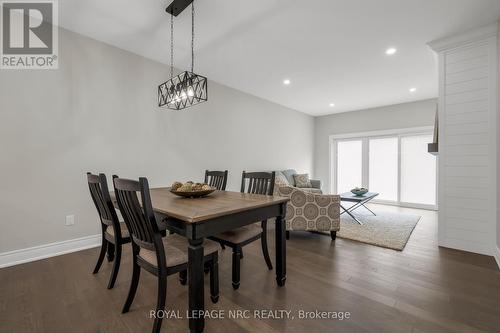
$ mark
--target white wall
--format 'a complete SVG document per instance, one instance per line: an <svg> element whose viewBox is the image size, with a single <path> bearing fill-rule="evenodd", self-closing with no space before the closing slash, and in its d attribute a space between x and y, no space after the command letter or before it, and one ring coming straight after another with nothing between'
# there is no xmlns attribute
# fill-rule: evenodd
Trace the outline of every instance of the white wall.
<svg viewBox="0 0 500 333"><path fill-rule="evenodd" d="M169 71L166 66L68 31L60 29L60 69L53 71L0 71L0 169L1 173L0 200L0 253L99 233L97 214L89 196L85 175L86 171L106 173L110 177L114 173L124 177L148 176L151 186L165 186L175 180L202 179L205 169L229 169L228 189L238 190L242 170L265 170L291 168L311 173L313 161L313 135L314 121L312 117L209 81L209 102L184 111L173 111L157 108L157 85L167 79ZM65 215L76 214L76 225L69 227L64 226Z"/></svg>
<svg viewBox="0 0 500 333"><path fill-rule="evenodd" d="M429 45L438 53L439 63L439 176L439 245L483 254L494 255L496 248L497 204L497 161L498 157L497 140L497 29L497 25L493 24L485 27L432 42Z"/></svg>
<svg viewBox="0 0 500 333"><path fill-rule="evenodd" d="M330 191L329 170L329 160L330 156L329 147L329 135L352 133L405 128L427 126L434 126L434 121L437 101L434 99L421 101L350 112L328 115L315 118L315 168L314 177L323 181L323 188L327 193Z"/></svg>

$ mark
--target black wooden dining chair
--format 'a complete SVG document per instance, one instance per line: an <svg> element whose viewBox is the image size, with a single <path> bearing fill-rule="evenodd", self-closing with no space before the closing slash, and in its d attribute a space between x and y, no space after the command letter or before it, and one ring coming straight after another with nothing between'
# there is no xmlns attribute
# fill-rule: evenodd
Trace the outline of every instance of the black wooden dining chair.
<svg viewBox="0 0 500 333"><path fill-rule="evenodd" d="M172 234L163 238L157 224L151 201L148 182L146 178L140 178L139 181L124 179L113 176L113 180L118 206L130 231L132 239L132 256L133 268L131 284L127 298L121 313L128 312L135 296L139 280L141 268L156 276L158 280L158 289L156 311L152 332L160 332L163 315L158 312L164 310L167 287L167 276L187 270L188 256L188 241L180 235ZM204 262L210 265L210 291L212 303L217 303L219 296L218 265L218 252L220 245L207 239L204 243ZM138 193L139 191L141 201L139 201Z"/></svg>
<svg viewBox="0 0 500 333"><path fill-rule="evenodd" d="M222 233L214 237L209 238L218 242L223 246L227 246L232 248L232 285L234 289L238 289L240 284L240 260L242 257L242 247L255 241L261 239L262 250L264 258L269 270L273 269L268 250L267 241L267 220L252 224ZM266 195L272 195L274 190L275 172L252 172L248 173L243 171L242 175L241 192Z"/></svg>
<svg viewBox="0 0 500 333"><path fill-rule="evenodd" d="M122 245L130 242L130 236L125 224L120 222L110 197L106 177L104 174L95 175L88 172L87 179L92 199L96 207L101 223L102 243L100 253L93 274L98 273L107 251L108 255L108 261L113 261L113 266L107 289L111 289L114 286L120 266L122 250Z"/></svg>
<svg viewBox="0 0 500 333"><path fill-rule="evenodd" d="M226 189L227 179L228 175L228 171L227 170L223 171L212 171L206 170L205 172L205 176L204 183L223 191Z"/></svg>

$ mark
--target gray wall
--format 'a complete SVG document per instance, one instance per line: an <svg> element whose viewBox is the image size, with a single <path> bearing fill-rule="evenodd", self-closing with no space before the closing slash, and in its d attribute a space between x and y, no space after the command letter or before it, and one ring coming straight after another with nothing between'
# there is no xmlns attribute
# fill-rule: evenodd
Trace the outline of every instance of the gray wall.
<svg viewBox="0 0 500 333"><path fill-rule="evenodd" d="M383 130L427 126L433 126L437 101L435 99L427 100L376 108L350 112L328 115L315 118L315 148L314 177L323 181L323 188L327 193L330 191L329 170L329 136L332 135Z"/></svg>
<svg viewBox="0 0 500 333"><path fill-rule="evenodd" d="M165 186L176 180L201 180L205 169L228 169L230 173L228 189L238 190L242 170L265 170L291 168L304 172L312 172L313 156L314 119L309 116L209 81L209 102L184 111L170 111L156 107L157 84L168 78L168 67L158 63L65 30L60 30L60 69L53 71L0 71L0 128L2 184L0 188L0 253L99 233L98 219L89 195L84 172L105 172L109 177L114 173L126 177L148 176L151 186ZM76 214L76 224L70 227L65 226L65 215Z"/></svg>

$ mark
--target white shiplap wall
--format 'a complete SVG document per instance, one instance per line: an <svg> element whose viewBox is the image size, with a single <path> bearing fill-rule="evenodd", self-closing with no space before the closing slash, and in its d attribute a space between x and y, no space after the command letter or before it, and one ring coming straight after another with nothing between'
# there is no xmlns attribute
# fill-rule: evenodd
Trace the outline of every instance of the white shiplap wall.
<svg viewBox="0 0 500 333"><path fill-rule="evenodd" d="M496 229L496 170L497 156L496 129L497 39L497 24L471 32L430 43L431 48L438 52L439 62L439 188L439 245L490 255L494 254Z"/></svg>

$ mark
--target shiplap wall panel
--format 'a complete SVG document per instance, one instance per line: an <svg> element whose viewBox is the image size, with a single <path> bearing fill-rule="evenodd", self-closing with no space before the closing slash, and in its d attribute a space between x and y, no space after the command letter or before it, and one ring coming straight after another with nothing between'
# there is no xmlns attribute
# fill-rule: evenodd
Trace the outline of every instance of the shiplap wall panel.
<svg viewBox="0 0 500 333"><path fill-rule="evenodd" d="M439 172L440 176L439 187L439 232L440 244L453 247L484 253L490 252L489 247L492 239L493 225L496 215L492 212L496 198L489 194L497 192L491 190L496 183L495 166L492 160L496 143L491 139L494 135L491 122L495 119L495 95L492 90L497 88L492 85L492 75L496 75L496 42L494 38L486 38L457 46L453 45L439 50L440 96L440 125Z"/></svg>
<svg viewBox="0 0 500 333"><path fill-rule="evenodd" d="M445 87L446 91L446 94L452 94L482 89L487 89L488 87L488 82L487 78L482 78L480 79L476 79L468 81L456 83L454 84L449 84Z"/></svg>
<svg viewBox="0 0 500 333"><path fill-rule="evenodd" d="M488 105L487 101L477 101L465 102L453 104L446 104L446 116L451 115L456 115L470 113L474 113L478 117L484 116L477 113L489 110L488 109ZM488 120L489 117L487 113L485 118L480 118L483 119Z"/></svg>
<svg viewBox="0 0 500 333"><path fill-rule="evenodd" d="M444 188L451 188L459 186L461 187L476 188L486 188L491 186L488 177L479 178L474 176L470 177L466 177L462 176L458 177L454 177L449 175L447 175L444 180Z"/></svg>
<svg viewBox="0 0 500 333"><path fill-rule="evenodd" d="M474 144L476 145L469 144L471 145L451 146L446 147L446 150L442 153L445 158L449 156L474 155L474 156L483 155L488 155L489 151L489 146L486 144Z"/></svg>
<svg viewBox="0 0 500 333"><path fill-rule="evenodd" d="M455 63L466 60L471 59L483 57L489 55L489 49L487 43L483 43L482 45L475 45L471 47L466 46L459 49L449 50L451 51L446 51L446 67Z"/></svg>
<svg viewBox="0 0 500 333"><path fill-rule="evenodd" d="M485 67L484 64L486 60L487 62L487 55L480 55L480 56L455 62L456 63L449 63L446 68L446 74L450 74L457 73L467 70L469 70L477 68Z"/></svg>

